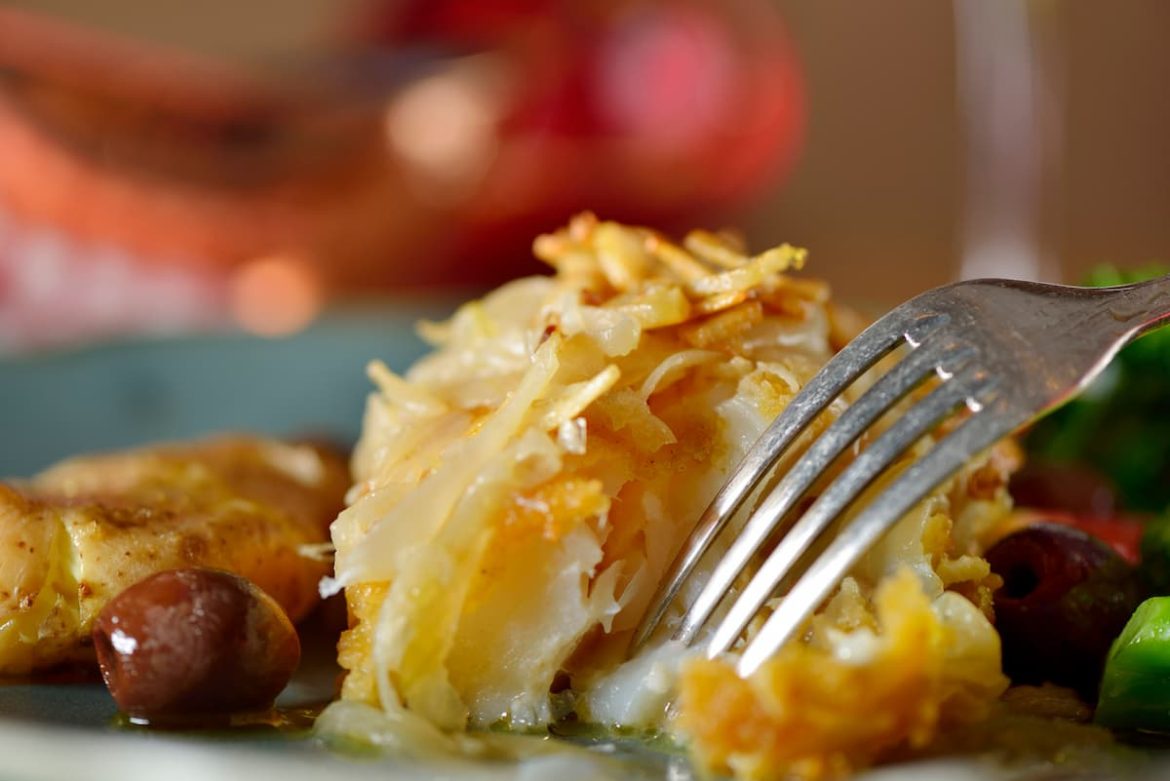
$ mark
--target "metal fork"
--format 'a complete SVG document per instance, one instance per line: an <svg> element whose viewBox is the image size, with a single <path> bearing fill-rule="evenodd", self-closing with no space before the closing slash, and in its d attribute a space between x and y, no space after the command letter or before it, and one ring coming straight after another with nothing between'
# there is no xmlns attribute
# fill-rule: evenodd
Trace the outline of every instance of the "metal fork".
<svg viewBox="0 0 1170 781"><path fill-rule="evenodd" d="M908 511L973 457L1031 421L1069 400L1097 376L1124 345L1170 319L1170 275L1147 282L1110 288L1081 288L996 279L960 282L929 291L902 304L870 326L826 364L765 431L712 501L670 568L634 637L635 650L651 635L711 544L809 425L840 394L881 359L905 344L907 352L816 438L754 510L687 610L673 638L689 645L707 625L751 559L829 466L898 401L934 376L937 385L876 437L823 491L786 532L727 611L708 641L707 655L712 658L730 649L750 622L822 534L899 457L925 435L965 408L970 413L854 515L799 577L758 632L744 647L736 668L742 677L750 675L800 629L864 554Z"/></svg>

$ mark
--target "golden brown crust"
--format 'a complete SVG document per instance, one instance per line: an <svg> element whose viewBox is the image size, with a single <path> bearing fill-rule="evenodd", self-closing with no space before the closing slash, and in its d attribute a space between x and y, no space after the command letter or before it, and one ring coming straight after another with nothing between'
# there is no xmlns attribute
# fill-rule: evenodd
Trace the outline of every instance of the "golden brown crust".
<svg viewBox="0 0 1170 781"><path fill-rule="evenodd" d="M960 661L947 658L955 630L940 619L910 569L903 569L882 583L875 597L877 621L882 630L875 642L875 663L859 664L817 652L799 643L785 647L750 679L739 678L732 666L718 660L691 660L680 679L680 726L689 737L698 760L706 769L757 781L786 778L824 779L841 777L899 746L923 747L944 722L964 723L981 719L1006 684L995 663L964 670Z"/></svg>

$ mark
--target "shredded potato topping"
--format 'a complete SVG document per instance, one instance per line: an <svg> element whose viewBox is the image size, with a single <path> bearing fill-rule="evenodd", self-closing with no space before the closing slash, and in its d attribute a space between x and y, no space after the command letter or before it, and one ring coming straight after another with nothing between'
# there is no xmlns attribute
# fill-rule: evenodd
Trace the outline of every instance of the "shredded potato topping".
<svg viewBox="0 0 1170 781"><path fill-rule="evenodd" d="M971 465L911 511L861 563L811 623L806 634L747 681L736 678L731 659L699 660L693 652L662 642L627 660L630 635L691 527L738 459L834 351L854 333L861 319L831 303L825 283L787 273L803 267L806 251L785 245L751 256L731 236L695 231L680 245L653 231L603 222L586 213L533 245L555 275L517 280L459 309L449 321L421 327L436 350L400 378L379 362L369 368L378 391L369 398L347 509L332 526L336 572L323 591L345 590L352 621L339 646L346 700L372 705L397 719L422 719L448 732L492 726L540 729L570 712L593 723L674 733L707 769L752 778L835 776L880 758L888 749L925 743L944 726L980 717L1004 689L998 638L987 616L994 579L980 555L980 537L1008 509L1004 483L1012 458L992 454ZM840 399L813 425L815 435L848 405Z"/></svg>

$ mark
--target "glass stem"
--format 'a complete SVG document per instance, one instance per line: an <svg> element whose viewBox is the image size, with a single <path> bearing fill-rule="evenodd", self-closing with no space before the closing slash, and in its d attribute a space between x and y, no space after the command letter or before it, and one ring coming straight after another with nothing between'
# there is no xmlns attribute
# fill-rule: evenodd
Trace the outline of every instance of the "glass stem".
<svg viewBox="0 0 1170 781"><path fill-rule="evenodd" d="M1046 209L1051 212L1052 179L1059 150L1059 113L1054 64L1055 36L1051 33L1055 10L1042 0L954 0L957 93L960 127L965 135L964 188L960 235L960 278L997 277L1059 281L1059 263L1054 263L1044 239Z"/></svg>

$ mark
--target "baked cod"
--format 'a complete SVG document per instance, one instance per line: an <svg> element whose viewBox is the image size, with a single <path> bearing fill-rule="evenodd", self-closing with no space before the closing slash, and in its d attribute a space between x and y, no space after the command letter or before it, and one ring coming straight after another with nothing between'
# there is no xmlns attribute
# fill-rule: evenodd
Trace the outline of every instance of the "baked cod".
<svg viewBox="0 0 1170 781"><path fill-rule="evenodd" d="M93 662L90 635L94 620L106 603L127 587L156 572L180 567L209 566L241 574L272 595L295 622L317 602L316 585L329 566L301 555L301 547L325 542L328 525L340 508L349 477L344 459L322 448L237 436L68 459L28 480L0 485L0 675L22 674L72 662Z"/></svg>
<svg viewBox="0 0 1170 781"><path fill-rule="evenodd" d="M749 256L729 237L694 231L681 246L652 231L582 217L533 245L556 274L518 280L460 308L449 321L420 329L436 350L400 377L376 362L369 369L378 391L369 397L347 508L334 523L335 575L323 588L345 590L351 621L339 644L339 662L348 671L341 696L394 714L413 713L448 731L497 726L536 730L567 716L612 727L667 731L686 743L703 767L748 778L836 775L877 759L890 748L924 743L945 725L980 718L1005 687L998 637L989 618L994 577L980 555L982 534L1009 508L1004 483L1014 457L1009 445L989 452L919 504L867 555L809 625L807 632L746 681L736 677L731 656L708 661L660 639L630 660L626 649L657 585L697 518L739 459L799 389L860 326L858 318L831 302L824 283L788 274L803 265L805 252L787 245ZM840 399L813 427L821 431L849 402Z"/></svg>

